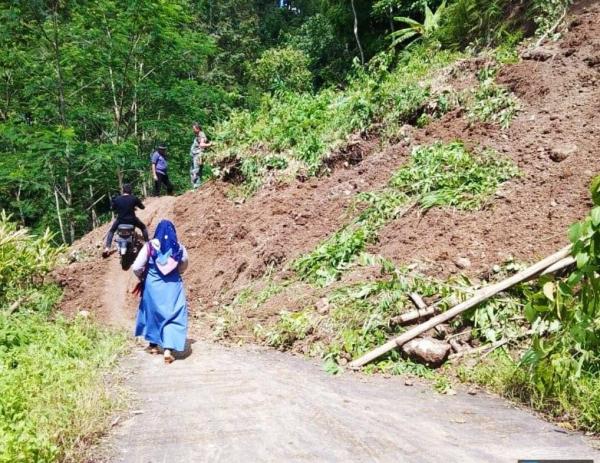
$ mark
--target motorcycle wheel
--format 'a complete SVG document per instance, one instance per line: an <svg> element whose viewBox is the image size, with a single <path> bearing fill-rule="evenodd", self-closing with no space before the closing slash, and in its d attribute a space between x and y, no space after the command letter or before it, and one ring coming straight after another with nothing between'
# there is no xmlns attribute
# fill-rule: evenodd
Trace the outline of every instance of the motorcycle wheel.
<svg viewBox="0 0 600 463"><path fill-rule="evenodd" d="M120 261L122 270L126 271L130 268L134 261L134 257L130 251L128 250L125 254L120 256Z"/></svg>

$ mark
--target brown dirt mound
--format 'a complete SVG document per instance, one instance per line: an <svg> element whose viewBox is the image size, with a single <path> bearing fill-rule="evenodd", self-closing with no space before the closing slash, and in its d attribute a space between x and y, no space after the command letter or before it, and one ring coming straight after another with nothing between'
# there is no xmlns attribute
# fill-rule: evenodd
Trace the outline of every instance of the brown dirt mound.
<svg viewBox="0 0 600 463"><path fill-rule="evenodd" d="M414 213L388 224L371 250L402 263L417 261L425 263L430 274L445 275L458 271L455 262L458 257L468 257L472 266L463 270L473 276L510 257L530 261L565 244L567 227L587 213L590 206L587 190L590 178L600 171L600 89L600 66L595 64L600 48L600 8L596 3L578 12L565 37L559 43L543 45L544 60L526 59L503 70L499 79L520 97L523 108L507 132L487 124L472 124L459 112L452 113L420 130L407 127L413 145L461 139L468 145L490 147L511 158L523 172L523 177L507 184L486 209L469 213L435 209L423 215ZM192 313L212 311L270 267L279 268L302 253L308 251L348 220L348 208L356 193L378 189L386 184L392 172L405 161L411 147L400 144L380 150L375 139L361 143L351 156L352 162L332 162L335 168L329 176L302 181L274 181L244 203L235 202L226 196L229 186L221 182L208 183L199 192L189 192L169 202L167 210L153 210L156 216L168 215L171 206L180 237L190 251L191 267L185 278ZM111 318L104 287L124 275L120 270L107 269L107 263L95 257L86 262L74 263L58 272L58 278L66 289L63 307L68 313L83 307L96 311L100 317ZM93 247L106 230L104 226L81 240L76 249ZM474 73L478 66L464 66L464 72Z"/></svg>
<svg viewBox="0 0 600 463"><path fill-rule="evenodd" d="M450 114L417 134L414 143L423 144L437 139L448 141L462 138L468 145L490 147L511 158L524 174L521 179L506 184L489 206L478 212L462 212L435 208L425 214L415 213L392 223L380 234L380 242L370 251L380 253L398 262L421 261L432 274L444 276L459 271L455 261L460 257L467 257L473 265L465 272L476 274L512 257L519 260L531 261L557 250L567 242L566 231L569 225L585 216L591 206L588 190L590 179L600 171L600 67L590 66L590 59L600 51L600 11L597 2L592 8L579 14L563 40L557 43L545 45L538 55L544 57L544 61L528 59L503 69L498 81L517 93L523 108L506 132L490 125L470 125L465 118Z"/></svg>

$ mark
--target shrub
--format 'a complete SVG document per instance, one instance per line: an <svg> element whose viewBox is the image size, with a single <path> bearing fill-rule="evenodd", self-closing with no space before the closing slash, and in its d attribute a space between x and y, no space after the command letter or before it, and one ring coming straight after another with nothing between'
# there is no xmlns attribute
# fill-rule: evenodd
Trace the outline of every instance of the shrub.
<svg viewBox="0 0 600 463"><path fill-rule="evenodd" d="M3 212L0 215L0 304L6 303L7 299L15 299L16 295L42 282L43 278L52 268L61 250L52 246L52 236L49 231L37 238L30 235L26 229L19 229L16 224L10 221L10 217Z"/></svg>
<svg viewBox="0 0 600 463"><path fill-rule="evenodd" d="M522 363L528 366L537 390L542 397L552 397L567 393L577 386L580 379L585 376L600 378L600 298L598 291L600 280L597 271L600 266L600 255L598 248L600 241L600 206L596 206L585 220L572 226L569 232L577 267L566 279L555 280L550 277L541 280L541 291L530 294L525 313L535 332L531 349L523 356Z"/></svg>
<svg viewBox="0 0 600 463"><path fill-rule="evenodd" d="M276 48L268 49L254 64L251 71L251 75L254 82L261 90L268 92L284 91L297 92L305 92L310 90L312 86L312 75L309 69L309 58L303 51L289 47L284 48Z"/></svg>
<svg viewBox="0 0 600 463"><path fill-rule="evenodd" d="M59 318L49 322L44 314L36 313L5 314L0 312L0 433L0 461L15 463L62 461L72 461L89 451L90 440L108 424L109 412L115 405L115 398L111 396L101 376L115 361L116 355L122 348L123 340L94 326L90 321L79 318L71 322Z"/></svg>
<svg viewBox="0 0 600 463"><path fill-rule="evenodd" d="M95 326L91 321L81 318L71 321L52 315L52 310L61 295L60 289L53 285L44 283L44 277L52 268L60 250L51 246L52 237L48 232L40 237L31 236L26 229L20 229L3 214L0 218L0 462L24 462L75 461L84 458L94 436L106 427L109 413L115 402L102 378L124 346L123 338Z"/></svg>
<svg viewBox="0 0 600 463"><path fill-rule="evenodd" d="M448 6L442 18L442 23L438 30L437 36L443 46L452 49L462 49L470 45L480 48L500 44L511 34L530 31L530 21L525 11L526 3L517 3L510 0L456 0Z"/></svg>

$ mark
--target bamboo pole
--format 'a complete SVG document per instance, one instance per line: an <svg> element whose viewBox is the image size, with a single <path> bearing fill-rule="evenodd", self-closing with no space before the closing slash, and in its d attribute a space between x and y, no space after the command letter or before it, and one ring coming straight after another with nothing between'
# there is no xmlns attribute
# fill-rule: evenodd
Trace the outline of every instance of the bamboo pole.
<svg viewBox="0 0 600 463"><path fill-rule="evenodd" d="M393 349L400 346L440 324L449 320L495 295L542 272L549 267L569 256L572 247L569 245L539 262L508 278L495 284L485 287L477 291L472 297L441 314L432 318L426 322L417 326L353 361L348 366L352 368L359 368L383 355Z"/></svg>
<svg viewBox="0 0 600 463"><path fill-rule="evenodd" d="M572 256L568 256L545 269L541 274L541 275L545 275L549 274L554 273L567 267L575 263L577 261Z"/></svg>
<svg viewBox="0 0 600 463"><path fill-rule="evenodd" d="M413 302L417 308L418 309L422 311L426 311L428 308L427 304L424 301L418 293L414 292L413 292L409 294L409 297Z"/></svg>
<svg viewBox="0 0 600 463"><path fill-rule="evenodd" d="M416 320L423 319L427 318L435 314L436 308L435 306L431 306L424 309L416 309L406 313L400 315L391 319L391 324L396 325L400 325L407 324Z"/></svg>

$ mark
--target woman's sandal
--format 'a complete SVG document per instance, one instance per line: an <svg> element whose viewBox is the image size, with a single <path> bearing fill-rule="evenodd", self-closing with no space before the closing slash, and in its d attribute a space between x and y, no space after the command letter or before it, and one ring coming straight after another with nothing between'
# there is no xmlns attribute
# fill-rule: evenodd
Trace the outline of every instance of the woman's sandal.
<svg viewBox="0 0 600 463"><path fill-rule="evenodd" d="M152 355L156 355L160 353L160 351L158 345L151 343L144 349L144 350Z"/></svg>
<svg viewBox="0 0 600 463"><path fill-rule="evenodd" d="M165 349L164 352L164 362L167 364L171 364L175 359L170 349Z"/></svg>

